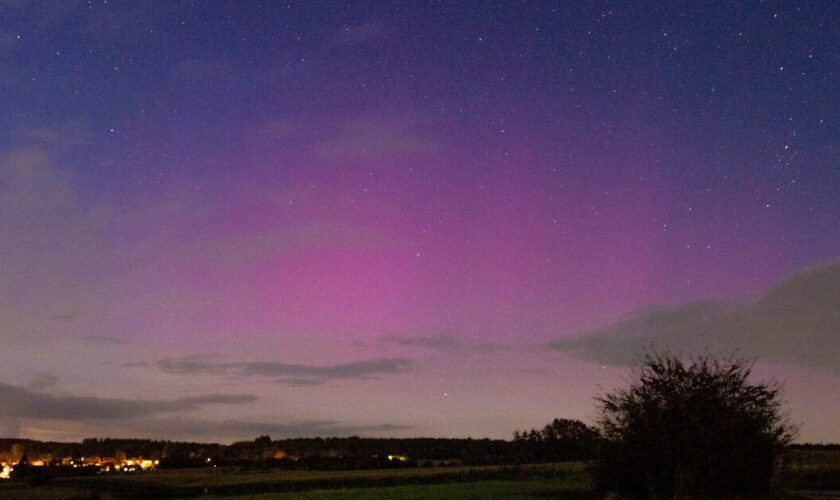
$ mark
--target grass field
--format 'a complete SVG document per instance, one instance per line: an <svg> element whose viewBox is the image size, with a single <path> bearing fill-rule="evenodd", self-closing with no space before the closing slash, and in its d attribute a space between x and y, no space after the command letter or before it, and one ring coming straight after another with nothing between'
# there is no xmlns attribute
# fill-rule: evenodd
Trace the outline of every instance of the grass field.
<svg viewBox="0 0 840 500"><path fill-rule="evenodd" d="M43 500L66 500L88 498L119 499L175 498L249 499L253 500L284 499L398 499L447 498L470 499L519 498L523 499L554 498L580 499L593 497L591 479L584 462L562 463L521 466L445 467L350 471L284 471L246 472L233 468L152 471L135 475L82 477L57 479L38 487L22 481L0 482L0 498ZM776 498L840 498L840 451L794 451L788 455L788 472L779 479L782 489Z"/></svg>
<svg viewBox="0 0 840 500"><path fill-rule="evenodd" d="M207 496L203 495L197 498L220 500L325 500L329 499L346 500L369 499L373 500L386 499L400 500L438 498L457 498L462 500L483 499L544 499L548 498L561 499L583 499L592 497L589 492L574 481L535 480L494 481L480 481L461 483L451 483L428 485L412 485L385 487L322 489L292 492L218 496L214 495ZM2 498L42 500L79 500L83 498L91 498L89 491L50 486L38 488L17 488L13 490L0 488ZM119 495L105 493L101 495L102 500L125 498Z"/></svg>
<svg viewBox="0 0 840 500"><path fill-rule="evenodd" d="M294 499L309 500L358 500L363 499L380 500L415 500L433 498L457 498L461 500L496 499L534 499L561 498L576 499L591 498L590 491L575 480L552 480L535 479L512 481L481 481L462 483L452 483L429 485L413 485L386 487L339 489L322 489L298 492L249 495L241 495L233 497L237 500L290 500ZM231 500L230 496L210 496L216 500Z"/></svg>
<svg viewBox="0 0 840 500"><path fill-rule="evenodd" d="M788 472L780 481L789 489L798 490L819 490L824 491L828 490L840 492L840 450L793 450L787 454ZM839 494L832 498L840 498Z"/></svg>
<svg viewBox="0 0 840 500"><path fill-rule="evenodd" d="M15 482L0 485L0 497L60 500L89 496L91 492L98 492L103 499L134 498L181 498L197 496L207 497L244 498L427 498L431 495L458 496L468 498L541 498L561 491L578 498L590 489L589 478L583 463L569 463L521 466L448 467L351 471L290 471L242 472L236 469L205 469L158 471L122 476L101 476L57 479L40 487L28 487L27 483Z"/></svg>

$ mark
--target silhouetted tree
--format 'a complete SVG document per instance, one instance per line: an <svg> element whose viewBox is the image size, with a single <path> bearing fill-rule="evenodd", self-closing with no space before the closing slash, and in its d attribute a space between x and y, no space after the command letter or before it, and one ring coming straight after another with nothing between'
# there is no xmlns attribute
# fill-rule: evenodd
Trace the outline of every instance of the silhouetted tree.
<svg viewBox="0 0 840 500"><path fill-rule="evenodd" d="M272 441L269 435L263 435L254 439L254 444L256 445L263 446L267 446L271 445Z"/></svg>
<svg viewBox="0 0 840 500"><path fill-rule="evenodd" d="M750 496L770 489L775 460L792 436L792 430L781 414L781 386L776 382L751 383L749 379L753 363L737 359L714 359L708 356L700 356L685 361L672 354L648 354L634 368L634 376L629 388L618 390L599 399L601 415L600 423L605 439L602 461L596 477L601 491L612 491L631 498L721 498Z"/></svg>
<svg viewBox="0 0 840 500"><path fill-rule="evenodd" d="M569 419L556 419L540 430L535 429L528 431L514 433L514 445L520 460L528 462L541 461L555 461L593 459L597 454L600 438L598 430L585 424L581 421Z"/></svg>
<svg viewBox="0 0 840 500"><path fill-rule="evenodd" d="M18 479L30 476L31 468L27 454L23 453L18 463L14 465L12 473L12 477Z"/></svg>

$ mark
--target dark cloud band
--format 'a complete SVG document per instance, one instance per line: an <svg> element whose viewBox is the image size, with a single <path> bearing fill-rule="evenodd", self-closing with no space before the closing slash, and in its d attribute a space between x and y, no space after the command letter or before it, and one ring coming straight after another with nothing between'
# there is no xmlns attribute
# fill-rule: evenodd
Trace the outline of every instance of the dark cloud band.
<svg viewBox="0 0 840 500"><path fill-rule="evenodd" d="M30 390L22 387L0 383L0 416L7 417L72 421L95 420L109 420L141 417L161 413L181 412L199 409L209 405L234 405L252 402L256 400L255 396L244 394L210 394L164 401L91 397L87 396L59 396Z"/></svg>
<svg viewBox="0 0 840 500"><path fill-rule="evenodd" d="M614 326L576 338L554 340L547 347L607 364L626 364L646 348L667 349L688 354L707 352L718 354L735 353L768 361L810 366L840 373L840 260L804 272L783 281L760 297L731 303L721 302L700 302L677 307L645 310Z"/></svg>
<svg viewBox="0 0 840 500"><path fill-rule="evenodd" d="M331 380L368 379L383 375L396 374L405 371L411 363L407 360L399 358L380 358L356 362L328 365L314 365L271 362L223 362L204 357L182 357L161 360L153 365L167 374L202 375L219 375L274 378L277 382L295 386L307 386L320 384Z"/></svg>

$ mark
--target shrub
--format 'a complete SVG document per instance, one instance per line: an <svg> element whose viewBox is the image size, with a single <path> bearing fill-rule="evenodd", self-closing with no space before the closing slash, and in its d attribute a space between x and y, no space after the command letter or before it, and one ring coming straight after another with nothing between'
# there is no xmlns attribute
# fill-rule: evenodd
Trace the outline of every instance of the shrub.
<svg viewBox="0 0 840 500"><path fill-rule="evenodd" d="M775 460L792 437L792 431L781 413L781 386L776 382L753 383L749 381L753 363L737 359L714 359L708 356L697 356L686 361L672 354L647 354L634 368L630 386L599 398L601 428L605 439L601 463L596 475L596 483L602 492L615 492L628 498L718 498L751 496L770 490Z"/></svg>

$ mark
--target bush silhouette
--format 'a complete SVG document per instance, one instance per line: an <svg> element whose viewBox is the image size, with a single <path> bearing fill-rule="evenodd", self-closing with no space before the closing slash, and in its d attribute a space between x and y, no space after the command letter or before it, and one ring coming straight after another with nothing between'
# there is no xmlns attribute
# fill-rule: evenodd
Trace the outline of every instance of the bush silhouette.
<svg viewBox="0 0 840 500"><path fill-rule="evenodd" d="M514 452L518 460L524 462L547 462L554 461L587 460L595 458L598 452L600 437L598 430L578 420L566 419L555 419L541 429L519 432L514 432Z"/></svg>
<svg viewBox="0 0 840 500"><path fill-rule="evenodd" d="M791 438L792 430L781 413L781 386L775 382L751 383L749 379L753 363L743 360L698 356L685 361L673 354L647 354L634 368L630 386L599 398L600 424L605 440L602 450L602 460L596 476L596 483L602 493L613 492L628 498L718 498L754 496L770 490L776 458Z"/></svg>

